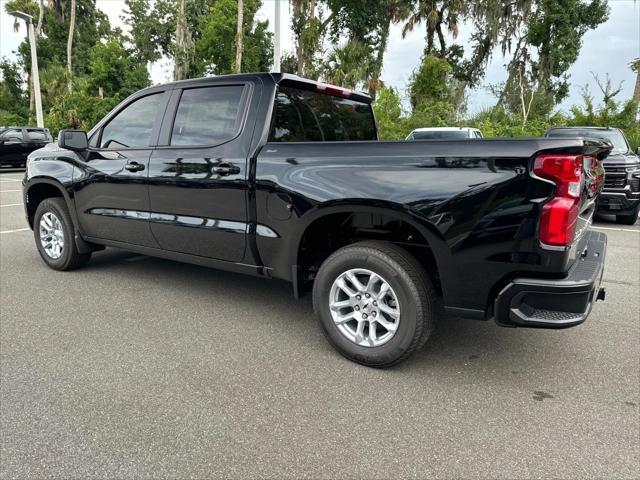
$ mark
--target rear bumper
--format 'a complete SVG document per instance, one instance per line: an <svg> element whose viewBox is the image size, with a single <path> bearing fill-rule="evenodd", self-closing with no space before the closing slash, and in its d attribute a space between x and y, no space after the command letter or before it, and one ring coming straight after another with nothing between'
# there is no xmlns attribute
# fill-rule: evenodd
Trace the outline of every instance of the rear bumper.
<svg viewBox="0 0 640 480"><path fill-rule="evenodd" d="M494 307L495 320L500 326L550 328L565 328L577 325L585 321L591 310L593 303L599 299L604 299L604 289L599 288L603 277L607 240L606 235L600 232L589 231L585 252L573 265L565 278L556 280L529 278L517 278L510 282L497 296Z"/></svg>

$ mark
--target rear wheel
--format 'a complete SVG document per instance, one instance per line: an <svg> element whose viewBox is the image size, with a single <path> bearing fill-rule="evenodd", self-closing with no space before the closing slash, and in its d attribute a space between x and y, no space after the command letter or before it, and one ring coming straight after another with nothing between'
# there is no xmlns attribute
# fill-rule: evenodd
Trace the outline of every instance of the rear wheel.
<svg viewBox="0 0 640 480"><path fill-rule="evenodd" d="M38 206L34 219L34 237L39 252L42 258L48 266L56 270L70 270L78 268L84 265L89 261L91 253L80 254L74 240L74 227L65 201L60 197L44 199Z"/></svg>
<svg viewBox="0 0 640 480"><path fill-rule="evenodd" d="M434 326L436 294L430 279L418 261L406 250L386 242L361 242L343 248L332 254L322 265L315 280L313 292L314 308L322 329L331 344L343 355L351 360L369 366L382 368L392 366L406 359L426 342Z"/></svg>

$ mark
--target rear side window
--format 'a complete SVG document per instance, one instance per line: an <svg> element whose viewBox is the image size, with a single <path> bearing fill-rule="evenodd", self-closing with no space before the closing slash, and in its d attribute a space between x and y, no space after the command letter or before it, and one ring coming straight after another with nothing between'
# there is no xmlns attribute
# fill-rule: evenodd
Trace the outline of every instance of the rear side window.
<svg viewBox="0 0 640 480"><path fill-rule="evenodd" d="M100 147L112 149L149 147L151 141L151 135L157 114L163 98L164 93L158 93L143 97L130 104L122 110L103 128Z"/></svg>
<svg viewBox="0 0 640 480"><path fill-rule="evenodd" d="M51 139L50 138L46 132L41 130L31 129L27 129L29 139L33 141L48 141Z"/></svg>
<svg viewBox="0 0 640 480"><path fill-rule="evenodd" d="M243 96L244 86L240 85L218 86L188 89L183 91L176 114L171 137L171 145L215 145L231 139L237 135L241 126L241 108Z"/></svg>
<svg viewBox="0 0 640 480"><path fill-rule="evenodd" d="M280 86L276 95L274 112L269 141L274 142L304 142L377 140L376 131L371 106L366 103L321 93L288 87Z"/></svg>

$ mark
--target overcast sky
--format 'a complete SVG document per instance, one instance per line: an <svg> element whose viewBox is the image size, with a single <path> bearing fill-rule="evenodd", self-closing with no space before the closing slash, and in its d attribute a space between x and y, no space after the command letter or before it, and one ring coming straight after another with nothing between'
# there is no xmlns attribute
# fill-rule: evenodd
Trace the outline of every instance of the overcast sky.
<svg viewBox="0 0 640 480"><path fill-rule="evenodd" d="M623 91L619 98L629 98L632 94L635 78L628 65L633 58L640 56L640 0L609 0L610 10L609 20L584 36L580 56L569 72L571 85L569 98L560 106L564 110L575 104L581 104L581 87L589 83L592 93L598 92L590 72L598 73L603 79L608 72L615 85L623 81ZM410 73L418 65L424 45L424 25L419 26L403 40L400 25L392 26L389 44L385 56L382 80L404 92ZM278 1L281 13L282 31L282 51L293 50L293 40L290 28L290 9L288 0L264 0L258 15L260 19L268 19L272 29L276 1ZM17 33L13 31L13 20L4 11L5 0L0 0L0 56L15 58L14 51L25 35L24 28ZM506 79L504 64L509 60L497 52L488 65L483 85L497 83ZM98 7L108 15L112 25L124 27L120 18L125 0L97 0ZM494 100L485 87L481 86L469 95L469 110L473 112L492 105ZM167 61L154 64L151 73L152 79L156 84L169 80L173 68ZM466 46L471 29L463 27L456 42Z"/></svg>

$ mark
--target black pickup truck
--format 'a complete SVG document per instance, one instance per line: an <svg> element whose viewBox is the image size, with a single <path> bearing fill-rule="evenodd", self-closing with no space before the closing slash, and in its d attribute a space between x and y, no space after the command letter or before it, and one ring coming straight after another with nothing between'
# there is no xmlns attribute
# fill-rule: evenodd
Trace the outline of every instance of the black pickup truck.
<svg viewBox="0 0 640 480"><path fill-rule="evenodd" d="M618 223L633 225L638 219L640 212L640 147L637 152L633 152L623 132L617 128L601 127L562 127L549 130L545 135L549 137L580 137L591 139L603 140L612 144L613 149L603 164L605 171L604 188L597 202L596 213L614 214Z"/></svg>
<svg viewBox="0 0 640 480"><path fill-rule="evenodd" d="M601 162L612 148L608 143L574 138L554 138L393 142L379 141L369 96L285 74L246 74L184 81L147 88L124 101L89 132L61 131L58 142L30 154L24 185L24 206L41 258L55 270L69 270L86 264L93 251L109 246L159 257L292 282L296 298L312 290L314 308L327 339L346 357L368 366L385 367L398 363L425 343L439 314L495 321L502 326L560 328L581 324L604 291L600 288L606 248L606 235L589 230L597 196L602 186Z"/></svg>
<svg viewBox="0 0 640 480"><path fill-rule="evenodd" d="M0 168L6 167L13 168L23 168L26 163L28 155L35 150L41 148L48 143L53 141L49 130L45 128L17 126L18 127L0 127Z"/></svg>

